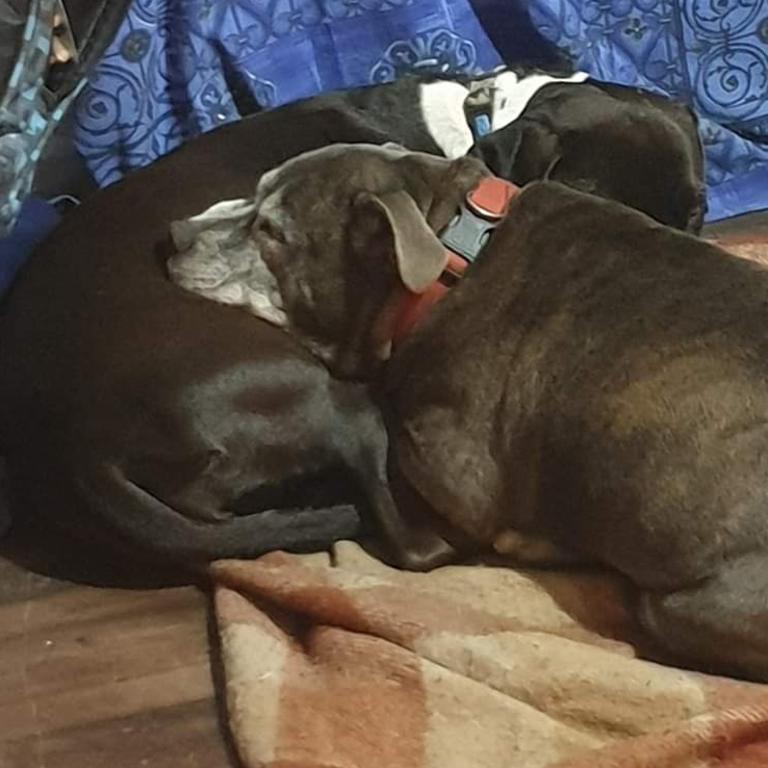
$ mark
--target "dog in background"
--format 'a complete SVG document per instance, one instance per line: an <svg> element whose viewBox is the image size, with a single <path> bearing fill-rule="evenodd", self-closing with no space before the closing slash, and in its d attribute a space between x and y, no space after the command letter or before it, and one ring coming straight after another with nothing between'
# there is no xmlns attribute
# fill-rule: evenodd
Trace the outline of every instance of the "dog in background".
<svg viewBox="0 0 768 768"><path fill-rule="evenodd" d="M169 156L101 192L73 211L37 250L14 285L0 316L0 445L12 489L14 522L37 526L40 541L67 540L65 570L80 579L105 581L139 578L148 564L194 578L208 561L225 557L250 557L278 548L300 551L324 549L337 539L359 535L359 508L382 505L395 510L386 473L387 437L378 409L371 403L365 386L331 380L327 369L291 336L265 322L181 291L166 278L169 224L223 198L251 194L261 173L286 158L342 138L355 141L382 139L348 116L332 109L289 108L257 116L204 135ZM395 541L411 536L397 527L383 534Z"/></svg>
<svg viewBox="0 0 768 768"><path fill-rule="evenodd" d="M698 234L702 228L706 207L703 155L695 114L685 105L639 89L588 81L577 84L561 82L546 83L533 94L519 117L502 128L478 140L470 152L482 160L493 173L518 185L545 178L628 205L678 229Z"/></svg>
<svg viewBox="0 0 768 768"><path fill-rule="evenodd" d="M612 85L589 79L585 72L547 71L524 67L513 67L475 79L409 75L391 84L360 88L316 97L304 103L313 108L322 104L355 116L363 125L409 148L454 159L470 153L482 159L494 174L522 186L530 181L548 178L631 206L670 226L697 234L701 229L706 208L703 153L695 113L686 105L641 89Z"/></svg>

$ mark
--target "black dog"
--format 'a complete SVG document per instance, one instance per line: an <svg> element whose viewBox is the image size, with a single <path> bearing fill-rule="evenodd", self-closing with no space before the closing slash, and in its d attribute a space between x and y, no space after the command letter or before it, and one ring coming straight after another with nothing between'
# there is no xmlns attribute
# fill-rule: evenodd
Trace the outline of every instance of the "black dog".
<svg viewBox="0 0 768 768"><path fill-rule="evenodd" d="M533 94L520 118L477 142L471 153L481 158L494 173L521 186L531 181L547 178L633 207L670 226L695 233L701 229L706 208L703 172L703 154L694 113L684 105L642 90L589 81L582 83L549 83Z"/></svg>
<svg viewBox="0 0 768 768"><path fill-rule="evenodd" d="M358 532L358 513L349 505L304 511L309 496L300 494L294 510L283 510L291 498L282 490L289 480L344 470L347 482L341 496L323 503L355 501L354 482L363 487L379 518L387 521L392 502L385 474L387 442L377 410L369 403L365 388L333 381L324 367L284 332L238 311L190 296L169 282L164 267L170 222L202 209L218 199L252 194L260 173L294 154L344 138L382 140L336 110L313 111L303 106L259 115L205 136L98 195L70 215L33 257L14 287L0 319L0 448L26 516L45 513L46 522L86 539L92 554L106 544L123 543L133 562L141 551L158 560L192 568L216 558L253 556L272 549L317 549ZM232 516L244 507L260 514Z"/></svg>
<svg viewBox="0 0 768 768"><path fill-rule="evenodd" d="M362 124L391 138L402 135L405 147L454 159L469 153L481 158L494 173L519 185L546 178L629 205L673 227L698 234L706 210L703 154L695 115L686 105L644 90L602 83L587 78L586 74L559 69L548 72L519 65L475 80L429 76L408 76L395 83L327 94L311 100L307 104L332 106L358 118ZM473 115L480 108L492 133L473 140ZM484 107L472 106L483 99Z"/></svg>

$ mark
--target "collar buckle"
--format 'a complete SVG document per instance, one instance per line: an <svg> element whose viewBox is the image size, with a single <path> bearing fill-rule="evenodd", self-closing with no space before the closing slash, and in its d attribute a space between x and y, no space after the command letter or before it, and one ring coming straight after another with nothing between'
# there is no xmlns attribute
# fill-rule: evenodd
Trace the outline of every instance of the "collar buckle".
<svg viewBox="0 0 768 768"><path fill-rule="evenodd" d="M516 186L502 179L494 177L488 177L481 180L477 187L469 192L457 215L440 234L440 240L448 250L460 256L469 263L474 262L480 251L488 241L492 232L504 216L510 200L519 191Z"/></svg>
<svg viewBox="0 0 768 768"><path fill-rule="evenodd" d="M492 232L504 217L510 200L520 189L513 184L497 177L486 177L472 190L468 193L457 215L438 236L446 249L446 265L440 278L421 294L407 294L403 300L394 325L392 340L394 347L398 346L436 303L462 278L467 267L473 262L490 237Z"/></svg>

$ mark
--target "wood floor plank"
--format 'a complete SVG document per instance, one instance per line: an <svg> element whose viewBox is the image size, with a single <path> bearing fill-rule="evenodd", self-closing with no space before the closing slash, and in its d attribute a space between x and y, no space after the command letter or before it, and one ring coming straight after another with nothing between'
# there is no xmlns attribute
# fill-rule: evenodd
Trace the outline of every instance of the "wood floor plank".
<svg viewBox="0 0 768 768"><path fill-rule="evenodd" d="M0 767L5 768L231 768L235 763L231 757L217 727L215 710L210 699L157 710L148 710L128 717L102 721L85 726L43 732L20 739L0 741Z"/></svg>
<svg viewBox="0 0 768 768"><path fill-rule="evenodd" d="M148 591L104 589L74 585L28 574L0 558L0 768L192 768L228 768L233 764L218 722L211 667L207 621L208 608L205 596L193 587Z"/></svg>

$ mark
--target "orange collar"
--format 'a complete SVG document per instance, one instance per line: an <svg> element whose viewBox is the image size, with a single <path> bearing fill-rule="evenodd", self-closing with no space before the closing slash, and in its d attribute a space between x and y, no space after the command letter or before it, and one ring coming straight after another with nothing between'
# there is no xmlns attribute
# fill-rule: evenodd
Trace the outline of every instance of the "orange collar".
<svg viewBox="0 0 768 768"><path fill-rule="evenodd" d="M486 177L468 193L457 217L438 235L446 250L447 260L444 270L439 278L421 294L407 293L401 304L395 323L395 330L392 341L394 347L398 346L423 319L429 311L463 276L465 271L475 260L497 226L506 214L510 200L519 192L519 188L510 182L496 177Z"/></svg>

